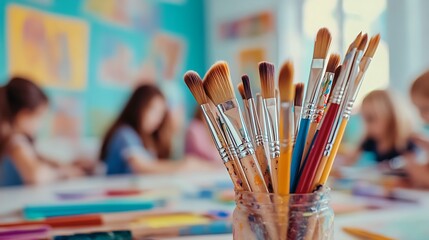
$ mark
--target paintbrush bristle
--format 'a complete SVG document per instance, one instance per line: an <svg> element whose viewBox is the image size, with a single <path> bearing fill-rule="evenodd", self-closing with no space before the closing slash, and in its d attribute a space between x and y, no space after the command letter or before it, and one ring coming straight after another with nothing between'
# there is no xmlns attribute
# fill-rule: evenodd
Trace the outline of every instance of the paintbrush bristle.
<svg viewBox="0 0 429 240"><path fill-rule="evenodd" d="M249 75L243 74L245 75L241 75L243 76L241 77L244 88L244 91L246 99L248 99L253 98L252 93L250 82L250 80L248 76Z"/></svg>
<svg viewBox="0 0 429 240"><path fill-rule="evenodd" d="M239 90L240 95L244 101L246 98L244 88L243 83L239 83L237 86L238 92Z"/></svg>
<svg viewBox="0 0 429 240"><path fill-rule="evenodd" d="M365 50L368 39L368 35L366 34L364 34L362 38L358 47L358 51L361 51Z"/></svg>
<svg viewBox="0 0 429 240"><path fill-rule="evenodd" d="M208 96L213 102L216 105L220 104L227 101L235 98L228 65L225 61L218 61L210 67L204 78L203 83L204 89Z"/></svg>
<svg viewBox="0 0 429 240"><path fill-rule="evenodd" d="M209 100L205 92L203 85L203 83L200 77L197 72L193 71L187 71L184 76L184 80L189 89L199 105L205 104L209 102Z"/></svg>
<svg viewBox="0 0 429 240"><path fill-rule="evenodd" d="M334 73L340 61L340 55L338 54L331 54L329 58L328 64L327 65L326 72L329 72Z"/></svg>
<svg viewBox="0 0 429 240"><path fill-rule="evenodd" d="M378 34L376 35L370 39L369 44L364 56L369 57L373 57L376 51L379 44L380 38L380 34Z"/></svg>
<svg viewBox="0 0 429 240"><path fill-rule="evenodd" d="M304 94L304 83L298 83L296 84L295 85L295 94L294 105L297 106L302 106L303 102Z"/></svg>
<svg viewBox="0 0 429 240"><path fill-rule="evenodd" d="M326 28L322 28L318 31L315 42L313 55L313 59L325 59L327 56L331 42L331 35L328 29Z"/></svg>
<svg viewBox="0 0 429 240"><path fill-rule="evenodd" d="M293 83L294 73L294 67L292 61L286 61L282 66L280 70L278 82L279 86L280 96L281 102L288 102L293 101L294 97L295 91Z"/></svg>
<svg viewBox="0 0 429 240"><path fill-rule="evenodd" d="M332 92L332 91L335 87L339 76L341 72L342 66L343 65L339 65L336 69L331 88L331 94Z"/></svg>
<svg viewBox="0 0 429 240"><path fill-rule="evenodd" d="M261 84L261 89L263 98L275 98L275 68L273 64L264 61L259 63L259 72Z"/></svg>
<svg viewBox="0 0 429 240"><path fill-rule="evenodd" d="M361 31L350 45L347 51L347 53L348 53L355 48L357 48L359 45L362 37L362 33Z"/></svg>

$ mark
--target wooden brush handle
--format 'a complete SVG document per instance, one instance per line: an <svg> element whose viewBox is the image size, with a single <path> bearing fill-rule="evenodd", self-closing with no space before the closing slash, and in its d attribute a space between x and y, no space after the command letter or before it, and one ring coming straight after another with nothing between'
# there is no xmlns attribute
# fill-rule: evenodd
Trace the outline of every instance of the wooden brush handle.
<svg viewBox="0 0 429 240"><path fill-rule="evenodd" d="M245 175L249 184L250 188L251 191L256 192L268 193L268 189L263 179L263 176L258 166L258 163L256 159L255 155L249 155L239 160Z"/></svg>
<svg viewBox="0 0 429 240"><path fill-rule="evenodd" d="M271 158L270 161L270 165L271 175L274 189L274 193L275 191L277 194L278 187L278 167L280 158L278 157L274 158Z"/></svg>
<svg viewBox="0 0 429 240"><path fill-rule="evenodd" d="M318 183L319 186L319 184L324 185L326 182L328 178L330 173L337 153L343 137L348 121L348 119L343 119L343 121L342 121L336 137L331 151L329 156L327 158L325 166L324 166L322 174Z"/></svg>
<svg viewBox="0 0 429 240"><path fill-rule="evenodd" d="M246 190L246 191L250 190L248 187L246 179L243 179L240 175L240 171L241 170L237 169L241 167L239 165L238 167L234 161L229 161L225 163L224 164L233 183L235 191L242 191Z"/></svg>
<svg viewBox="0 0 429 240"><path fill-rule="evenodd" d="M329 108L321 127L317 137L309 153L305 166L303 166L303 170L301 175L296 189L296 193L308 193L312 191L311 187L313 182L326 145L328 141L330 133L334 125L335 119L340 107L338 104L332 104Z"/></svg>
<svg viewBox="0 0 429 240"><path fill-rule="evenodd" d="M274 183L272 180L269 167L268 166L268 159L267 154L263 145L258 145L260 146L256 146L255 150L255 154L264 180L269 192L273 192L274 187Z"/></svg>

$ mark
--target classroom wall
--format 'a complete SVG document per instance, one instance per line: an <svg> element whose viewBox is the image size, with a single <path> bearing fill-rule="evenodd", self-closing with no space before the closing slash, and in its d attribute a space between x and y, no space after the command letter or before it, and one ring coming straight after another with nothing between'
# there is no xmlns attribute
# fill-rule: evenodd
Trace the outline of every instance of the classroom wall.
<svg viewBox="0 0 429 240"><path fill-rule="evenodd" d="M193 111L193 100L182 80L182 76L187 69L194 69L201 72L205 69L205 63L203 1L197 0L132 0L128 1L116 0L1 0L0 5L0 83L4 83L12 73L31 77L47 91L51 99L53 111L50 115L44 130L46 135L53 136L78 138L84 136L101 136L126 99L135 85L153 81L164 90L175 113L188 117Z"/></svg>

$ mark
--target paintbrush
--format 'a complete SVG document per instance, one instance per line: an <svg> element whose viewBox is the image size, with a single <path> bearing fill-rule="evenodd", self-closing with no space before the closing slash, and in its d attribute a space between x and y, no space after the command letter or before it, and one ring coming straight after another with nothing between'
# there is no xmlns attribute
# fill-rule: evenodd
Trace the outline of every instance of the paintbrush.
<svg viewBox="0 0 429 240"><path fill-rule="evenodd" d="M317 128L323 116L328 99L334 77L335 70L340 62L340 56L337 54L331 54L329 59L322 83L322 88L319 94L316 108L315 117L311 119L310 127L309 127L306 144L304 150L304 155L306 158L308 151L314 140L315 135L316 137ZM303 163L305 162L304 159Z"/></svg>
<svg viewBox="0 0 429 240"><path fill-rule="evenodd" d="M243 121L243 118L237 100L235 96L230 78L229 68L226 62L220 61L211 66L204 78L203 85L206 93L216 106L218 110L220 117L225 124L226 129L231 138L241 164L251 189L250 190L254 192L268 192L268 189L263 179L263 176L258 165L255 154L255 151L250 141L248 133Z"/></svg>
<svg viewBox="0 0 429 240"><path fill-rule="evenodd" d="M364 34L362 37L353 60L352 64L348 78L348 86L347 92L341 104L340 109L335 118L332 130L329 135L328 141L326 145L324 153L317 170L316 175L313 181L312 188L314 189L318 186L326 166L329 161L329 156L333 147L339 147L340 142L336 145L336 140L338 134L342 135L341 131L344 131L348 121L351 111L351 106L350 108L350 112L346 113L348 99L350 98L351 92L354 88L354 83L353 79L356 78L359 68L360 61L362 58L368 39L367 34ZM340 116L347 116L346 118Z"/></svg>
<svg viewBox="0 0 429 240"><path fill-rule="evenodd" d="M316 106L320 90L324 72L326 65L326 59L331 41L331 35L328 29L323 28L318 31L316 38L314 49L313 56L307 89L305 97L303 109L295 145L293 152L291 174L291 189L294 190L298 181L299 170L303 156L303 153L310 124L311 119L315 116Z"/></svg>
<svg viewBox="0 0 429 240"><path fill-rule="evenodd" d="M200 77L197 72L191 71L187 71L184 76L184 80L189 89L199 105L203 114L205 121L210 132L214 143L224 164L227 169L236 190L241 191L247 188L244 182L248 182L241 178L239 168L241 168L238 161L234 161L234 155L228 154L227 146L225 142L225 137L220 129L214 116L210 101L206 94L204 90L203 83Z"/></svg>
<svg viewBox="0 0 429 240"><path fill-rule="evenodd" d="M262 132L256 109L256 105L253 96L250 83L250 78L246 75L241 76L242 82L244 95L247 102L247 106L248 108L246 112L248 113L249 125L248 124L252 138L253 143L254 141L255 151L256 157L259 163L260 168L263 175L269 191L273 193L273 188L269 166L268 157L266 149L266 145L264 139L267 137L262 134Z"/></svg>
<svg viewBox="0 0 429 240"><path fill-rule="evenodd" d="M296 83L295 86L295 90L294 109L294 129L295 127L294 134L294 141L299 127L299 121L301 117L301 113L303 101L304 93L304 83Z"/></svg>
<svg viewBox="0 0 429 240"><path fill-rule="evenodd" d="M356 99L365 74L374 55L378 46L380 39L380 35L378 34L371 38L366 51L360 62L357 66L359 66L359 70L355 78L350 80L354 82L353 87L349 92L351 97L347 99L347 104L344 110L343 115L343 120L341 124L337 133L334 133L334 143L331 150L329 145L326 149L324 153L324 158L327 158L322 174L319 181L318 181L317 185L321 184L321 185L325 184L329 176L336 155L344 133L346 125L348 122L351 112L353 106ZM363 44L362 43L360 47L361 49Z"/></svg>
<svg viewBox="0 0 429 240"><path fill-rule="evenodd" d="M290 171L292 155L293 145L293 140L292 138L294 130L293 122L294 118L293 111L293 104L295 91L293 81L294 73L294 69L292 61L288 61L283 64L280 70L279 76L280 104L280 156L278 170L278 193L281 195L286 195L290 193Z"/></svg>
<svg viewBox="0 0 429 240"><path fill-rule="evenodd" d="M324 150L336 121L337 116L340 112L340 108L344 98L344 95L348 87L350 70L358 47L362 38L361 32L350 46L342 65L341 71L338 78L338 82L333 90L333 93L329 102L327 111L322 120L320 130L308 155L306 163L303 167L302 173L300 176L296 190L296 193L307 193L312 192L312 187L317 170L323 154L323 150Z"/></svg>
<svg viewBox="0 0 429 240"><path fill-rule="evenodd" d="M259 72L261 84L261 89L263 100L264 111L266 118L265 117L266 122L269 151L271 164L270 167L273 186L274 190L278 188L277 182L278 180L277 171L278 173L278 162L280 154L279 134L278 127L278 111L277 100L275 94L275 74L274 65L268 62L259 62Z"/></svg>
<svg viewBox="0 0 429 240"><path fill-rule="evenodd" d="M248 128L250 126L249 111L249 107L248 102L245 95L243 83L238 83L237 88L238 91L241 97L243 104L243 115L245 124ZM252 141L254 139L254 135L253 135L252 131L248 130L249 137Z"/></svg>

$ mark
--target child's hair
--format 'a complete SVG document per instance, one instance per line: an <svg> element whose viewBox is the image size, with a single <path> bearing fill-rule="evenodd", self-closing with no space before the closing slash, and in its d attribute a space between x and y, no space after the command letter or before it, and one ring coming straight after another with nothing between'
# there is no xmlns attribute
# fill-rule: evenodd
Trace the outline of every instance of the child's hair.
<svg viewBox="0 0 429 240"><path fill-rule="evenodd" d="M10 129L16 116L19 112L23 110L27 110L34 111L40 106L48 103L48 98L41 88L31 81L25 78L21 77L12 77L8 83L0 88L0 154L2 154L10 136Z"/></svg>
<svg viewBox="0 0 429 240"><path fill-rule="evenodd" d="M117 129L124 125L127 125L134 129L139 135L145 147L150 147L155 149L158 158L166 158L170 156L171 148L171 119L167 110L161 124L155 132L149 135L145 133L141 128L141 117L145 118L145 113L149 105L151 100L157 97L165 98L161 91L156 86L148 85L141 85L133 93L122 111L107 132L104 138L100 154L100 159L104 161L107 155L108 145L110 141Z"/></svg>
<svg viewBox="0 0 429 240"><path fill-rule="evenodd" d="M377 114L382 114L388 118L388 125L386 126L388 136L385 136L392 141L391 143L394 148L399 151L406 149L409 139L412 133L412 126L409 117L409 115L403 106L402 102L396 94L395 98L392 93L387 90L376 90L371 92L363 99L362 106L370 106L376 109Z"/></svg>
<svg viewBox="0 0 429 240"><path fill-rule="evenodd" d="M418 95L427 99L429 99L429 71L427 71L421 75L412 83L410 91L411 95L411 97Z"/></svg>

